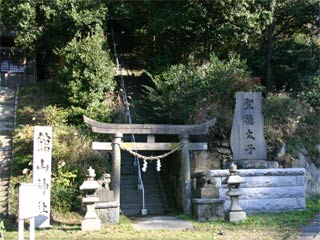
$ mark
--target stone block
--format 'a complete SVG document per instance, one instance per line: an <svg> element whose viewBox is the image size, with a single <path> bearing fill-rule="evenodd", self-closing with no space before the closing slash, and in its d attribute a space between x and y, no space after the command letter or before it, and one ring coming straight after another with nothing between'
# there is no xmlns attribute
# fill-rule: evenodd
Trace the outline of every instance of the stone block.
<svg viewBox="0 0 320 240"><path fill-rule="evenodd" d="M265 160L240 160L235 162L239 165L239 168L246 169L263 169L268 168L267 161Z"/></svg>
<svg viewBox="0 0 320 240"><path fill-rule="evenodd" d="M238 211L240 212L227 212L226 215L226 221L233 222L237 222L242 221L246 219L246 212L242 211Z"/></svg>
<svg viewBox="0 0 320 240"><path fill-rule="evenodd" d="M217 199L202 199L194 198L193 201L193 215L200 221L215 221L219 219L223 219L224 217L224 209L223 200Z"/></svg>
<svg viewBox="0 0 320 240"><path fill-rule="evenodd" d="M241 184L241 188L249 188L268 187L279 187L300 185L302 184L297 184L296 176L262 176L256 177L250 176L252 177L245 177L245 183ZM301 176L302 178L304 177L302 176Z"/></svg>
<svg viewBox="0 0 320 240"><path fill-rule="evenodd" d="M294 177L296 178L296 185L299 186L305 186L305 176L298 176Z"/></svg>
<svg viewBox="0 0 320 240"><path fill-rule="evenodd" d="M81 226L81 230L84 231L97 231L101 229L101 223L100 219L86 219L82 221Z"/></svg>
<svg viewBox="0 0 320 240"><path fill-rule="evenodd" d="M240 188L244 194L240 198L240 206L247 212L253 213L264 212L277 212L301 209L305 209L306 205L305 197L306 193L306 176L305 178L306 171L302 168L293 168L281 169L243 169L237 171L237 175L244 177L246 182L240 185ZM210 178L214 178L216 183L216 187L219 191L220 199L225 200L224 209L228 210L230 206L230 198L224 194L228 191L226 184L222 184L222 182L229 174L229 170L211 170L205 172L192 174L194 176L203 176L204 174Z"/></svg>
<svg viewBox="0 0 320 240"><path fill-rule="evenodd" d="M276 212L279 212L293 210L305 209L305 198L288 198L274 199L270 198L272 199L240 199L240 205L245 212L250 213ZM225 211L227 211L230 207L230 200L226 198L224 206Z"/></svg>
<svg viewBox="0 0 320 240"><path fill-rule="evenodd" d="M108 224L112 224L120 222L119 221L119 215L117 213L117 208L98 208L100 209L96 209L97 214L102 223Z"/></svg>
<svg viewBox="0 0 320 240"><path fill-rule="evenodd" d="M99 202L95 204L95 209L99 219L100 219L102 223L109 224L118 223L119 221L119 211L118 204L115 202Z"/></svg>
<svg viewBox="0 0 320 240"><path fill-rule="evenodd" d="M104 188L100 188L96 190L95 195L95 196L99 198L99 202L107 202L114 201L114 192L110 190L108 190Z"/></svg>
<svg viewBox="0 0 320 240"><path fill-rule="evenodd" d="M292 187L283 187L257 188L240 188L243 194L240 197L240 199L271 199L292 198L301 198L305 197L305 188L302 186L294 186ZM227 188L226 188L219 192L223 195L220 196L224 196L227 191Z"/></svg>
<svg viewBox="0 0 320 240"><path fill-rule="evenodd" d="M279 168L279 163L276 161L267 161L267 168Z"/></svg>
<svg viewBox="0 0 320 240"><path fill-rule="evenodd" d="M196 189L195 191L195 195L193 195L197 198L219 198L219 189L217 188L210 187L212 188L204 188Z"/></svg>

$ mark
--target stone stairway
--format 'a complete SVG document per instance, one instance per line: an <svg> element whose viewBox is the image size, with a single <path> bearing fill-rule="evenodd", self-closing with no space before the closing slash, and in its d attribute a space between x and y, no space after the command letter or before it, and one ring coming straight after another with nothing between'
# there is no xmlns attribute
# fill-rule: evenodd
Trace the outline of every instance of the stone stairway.
<svg viewBox="0 0 320 240"><path fill-rule="evenodd" d="M12 143L12 132L14 128L15 91L11 89L3 87L0 87L0 216L4 216L8 214L8 194L10 177L11 157L12 151L11 153Z"/></svg>
<svg viewBox="0 0 320 240"><path fill-rule="evenodd" d="M134 216L141 215L142 203L142 191L138 189L138 178L137 167L133 165L133 157L126 152L121 152L122 157L121 162L121 191L120 202L121 210L124 215L130 216ZM142 173L142 177L144 185L145 191L145 207L148 211L148 215L160 215L165 213L165 207L163 202L163 198L161 194L161 190L159 184L155 171L156 167L156 161L151 161L148 165L147 171ZM149 153L145 153L146 155Z"/></svg>

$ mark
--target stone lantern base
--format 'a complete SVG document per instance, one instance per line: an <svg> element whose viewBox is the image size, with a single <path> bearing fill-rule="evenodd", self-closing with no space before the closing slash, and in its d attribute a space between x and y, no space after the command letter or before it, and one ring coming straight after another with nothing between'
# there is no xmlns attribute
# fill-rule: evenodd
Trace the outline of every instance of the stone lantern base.
<svg viewBox="0 0 320 240"><path fill-rule="evenodd" d="M84 219L81 223L81 230L84 231L96 231L101 229L101 220L99 219Z"/></svg>
<svg viewBox="0 0 320 240"><path fill-rule="evenodd" d="M237 222L242 221L246 219L246 212L242 211L236 211L232 212L227 212L226 215L226 221L231 222Z"/></svg>

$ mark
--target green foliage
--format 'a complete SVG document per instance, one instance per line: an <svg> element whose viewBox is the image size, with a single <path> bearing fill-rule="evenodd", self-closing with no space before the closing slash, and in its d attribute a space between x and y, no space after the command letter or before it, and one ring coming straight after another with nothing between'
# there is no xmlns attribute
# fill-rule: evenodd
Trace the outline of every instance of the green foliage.
<svg viewBox="0 0 320 240"><path fill-rule="evenodd" d="M197 1L189 0L187 1L142 1L138 3L130 1L118 4L113 4L111 10L121 19L124 26L131 31L135 39L138 39L138 45L135 49L139 56L143 56L142 61L149 70L158 71L173 64L177 64L181 62L185 63L191 59L196 61L203 58L207 59L212 51L221 57L227 58L228 53L231 51L236 52L245 45L249 45L256 44L255 40L257 36L261 36L262 32L270 20L270 14L264 8L263 4L254 0L238 1Z"/></svg>
<svg viewBox="0 0 320 240"><path fill-rule="evenodd" d="M56 106L49 105L49 106L43 109L44 118L45 118L48 125L51 126L62 126L66 124L67 123L68 111L62 108L60 108Z"/></svg>
<svg viewBox="0 0 320 240"><path fill-rule="evenodd" d="M1 220L0 223L0 231L5 230L5 226L3 220Z"/></svg>
<svg viewBox="0 0 320 240"><path fill-rule="evenodd" d="M320 109L320 73L317 73L312 76L308 76L303 79L304 87L303 85L303 90L299 93L299 97L304 100L308 103L315 109L319 111Z"/></svg>
<svg viewBox="0 0 320 240"><path fill-rule="evenodd" d="M81 204L78 198L80 194L79 190L79 186L75 180L77 176L78 172L76 169L68 170L64 162L60 162L57 167L56 171L52 174L52 193L51 197L52 207L53 211L58 212L67 212L72 211L79 210Z"/></svg>
<svg viewBox="0 0 320 240"><path fill-rule="evenodd" d="M319 112L310 106L307 102L291 96L287 93L283 92L278 94L269 94L267 98L264 100L263 109L265 120L265 136L269 146L277 147L283 142L287 143L288 154L295 154L295 149L306 148L311 152L313 151L314 145L318 143L320 138L320 131L318 126L319 120Z"/></svg>
<svg viewBox="0 0 320 240"><path fill-rule="evenodd" d="M67 96L67 100L70 105L75 108L83 109L83 113L93 118L105 121L107 120L111 113L104 101L110 101L110 99L105 99L107 93L112 92L115 84L113 79L115 73L113 64L109 56L109 52L105 49L106 43L102 30L98 28L93 33L81 38L74 38L66 47L61 54L65 57L65 66L59 74L58 79L62 82L65 96Z"/></svg>
<svg viewBox="0 0 320 240"><path fill-rule="evenodd" d="M254 90L258 86L257 82L252 80L244 62L237 56L231 55L228 61L221 61L215 55L211 55L210 60L206 63L198 67L192 64L186 65L179 65L173 66L163 73L155 76L153 79L154 87L146 87L147 93L147 101L151 104L148 105L161 121L179 123L185 123L191 121L200 121L207 118L209 114L212 117L225 106L229 106L234 100L234 92L241 90ZM209 113L208 110L210 109L216 111ZM216 109L210 108L214 104Z"/></svg>
<svg viewBox="0 0 320 240"><path fill-rule="evenodd" d="M44 84L39 84L35 86L26 87L21 89L19 98L24 104L20 104L18 111L19 126L15 129L14 136L14 141L13 184L13 197L16 193L16 188L14 188L19 181L25 181L25 176L21 176L23 168L32 169L31 162L32 164L33 128L34 125L49 125L53 127L52 177L53 175L52 192L52 206L54 212L61 211L79 210L80 204L78 197L80 193L78 187L83 181L86 169L90 166L95 167L98 178L103 173L110 172L110 167L107 154L99 153L91 149L92 135L91 130L69 125L70 109L48 104L51 102L56 102L56 99L51 96L50 88ZM10 202L11 207L17 203L17 197ZM36 113L34 120L30 119L30 115ZM24 111L28 109L31 111Z"/></svg>
<svg viewBox="0 0 320 240"><path fill-rule="evenodd" d="M318 57L320 53L320 49L316 47L316 46L309 37L301 35L291 39L282 41L277 43L274 49L274 56L273 60L274 64L273 71L274 69L274 75L277 80L276 85L279 90L284 87L293 91L298 92L308 87L313 84L312 77L319 69L319 65L320 63Z"/></svg>

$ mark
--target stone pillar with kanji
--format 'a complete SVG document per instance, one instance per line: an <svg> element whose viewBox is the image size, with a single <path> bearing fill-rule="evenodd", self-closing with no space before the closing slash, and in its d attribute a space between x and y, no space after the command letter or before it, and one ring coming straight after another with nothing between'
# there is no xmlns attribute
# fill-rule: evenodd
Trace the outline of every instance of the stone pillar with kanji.
<svg viewBox="0 0 320 240"><path fill-rule="evenodd" d="M242 168L267 168L267 147L264 135L264 121L261 107L262 97L261 92L238 92L236 95L236 105L235 109L230 142L233 155L233 160Z"/></svg>

